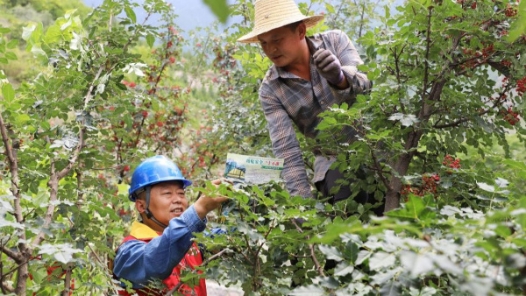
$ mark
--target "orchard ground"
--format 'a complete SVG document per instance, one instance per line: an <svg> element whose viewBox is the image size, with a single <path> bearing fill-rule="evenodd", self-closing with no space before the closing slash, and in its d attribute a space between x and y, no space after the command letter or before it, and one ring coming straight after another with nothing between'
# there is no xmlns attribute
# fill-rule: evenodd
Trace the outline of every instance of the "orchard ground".
<svg viewBox="0 0 526 296"><path fill-rule="evenodd" d="M239 296L244 295L243 291L239 288L235 287L226 287L222 286L216 282L215 281L207 280L207 291L208 295L213 296Z"/></svg>

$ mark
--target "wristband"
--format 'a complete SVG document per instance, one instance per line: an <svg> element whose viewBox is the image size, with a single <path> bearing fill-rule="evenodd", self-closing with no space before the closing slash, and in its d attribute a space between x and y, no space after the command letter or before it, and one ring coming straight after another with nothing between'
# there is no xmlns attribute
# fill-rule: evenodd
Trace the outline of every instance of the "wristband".
<svg viewBox="0 0 526 296"><path fill-rule="evenodd" d="M345 77L342 70L341 72L340 70L340 74L337 82L336 83L329 81L328 82L333 85L337 85L336 86L340 84L343 80Z"/></svg>

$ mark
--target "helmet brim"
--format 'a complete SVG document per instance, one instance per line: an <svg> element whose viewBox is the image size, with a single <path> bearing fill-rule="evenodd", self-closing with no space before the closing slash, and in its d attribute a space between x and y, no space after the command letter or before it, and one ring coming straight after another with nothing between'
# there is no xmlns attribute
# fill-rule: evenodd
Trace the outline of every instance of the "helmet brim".
<svg viewBox="0 0 526 296"><path fill-rule="evenodd" d="M144 188L148 186L153 186L160 183L177 181L182 182L183 186L183 190L184 189L191 185L192 181L184 179L178 178L170 178L172 177L168 178L160 179L150 183L142 185L142 186L133 192L129 191L129 198L132 202L136 201L137 192Z"/></svg>

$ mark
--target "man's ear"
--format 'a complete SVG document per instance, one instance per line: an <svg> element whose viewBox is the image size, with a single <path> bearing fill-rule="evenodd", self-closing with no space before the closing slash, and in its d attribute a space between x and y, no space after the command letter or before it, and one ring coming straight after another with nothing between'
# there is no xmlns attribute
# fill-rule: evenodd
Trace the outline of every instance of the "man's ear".
<svg viewBox="0 0 526 296"><path fill-rule="evenodd" d="M146 209L145 202L144 200L138 199L135 202L135 206L137 210L140 214L144 213Z"/></svg>
<svg viewBox="0 0 526 296"><path fill-rule="evenodd" d="M297 28L299 36L301 40L305 38L306 34L306 26L304 22L301 22L298 26Z"/></svg>

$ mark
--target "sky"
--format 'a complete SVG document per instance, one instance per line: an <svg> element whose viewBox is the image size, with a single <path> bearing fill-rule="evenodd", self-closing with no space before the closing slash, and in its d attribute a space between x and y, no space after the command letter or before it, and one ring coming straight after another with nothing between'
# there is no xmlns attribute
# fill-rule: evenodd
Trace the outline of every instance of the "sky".
<svg viewBox="0 0 526 296"><path fill-rule="evenodd" d="M185 33L197 27L208 27L218 20L208 7L203 2L203 0L164 0L168 3L172 4L175 12L178 16L176 23ZM100 5L104 0L84 0L84 3L88 6L93 8ZM228 19L227 26L237 20L235 19ZM143 19L137 11L137 20ZM235 2L235 0L227 0L227 3L231 4ZM143 2L140 0L134 0L134 2ZM301 0L295 0L296 4Z"/></svg>
<svg viewBox="0 0 526 296"><path fill-rule="evenodd" d="M165 2L170 3L174 9L174 11L178 16L175 21L176 25L180 27L182 31L182 37L187 38L190 31L196 28L210 28L217 21L217 17L212 13L208 6L203 3L203 0L165 0ZM220 34L233 23L242 21L240 15L235 18L229 18L226 25L219 25ZM84 3L88 6L93 8L102 4L104 0L84 0ZM136 11L137 21L143 20L145 17L145 13L140 11ZM393 4L399 4L405 0L393 0ZM314 11L321 11L324 9L316 9L318 4L313 4ZM227 3L231 4L235 3L236 0L227 0ZM297 3L302 2L309 2L306 0L293 0ZM133 0L131 1L140 3L144 0ZM197 35L201 35L206 33L199 33L198 31ZM155 24L155 18L151 21ZM342 1L351 1L349 0L339 0Z"/></svg>
<svg viewBox="0 0 526 296"><path fill-rule="evenodd" d="M175 12L178 16L176 23L185 33L197 27L207 27L214 23L217 19L208 7L204 4L202 0L166 0L166 2L172 4ZM104 0L84 0L85 4L90 7L95 7L101 4ZM137 15L137 20L141 19L140 12ZM141 2L140 0L136 1L134 2ZM232 0L227 2L232 3ZM232 23L232 20L228 21Z"/></svg>

